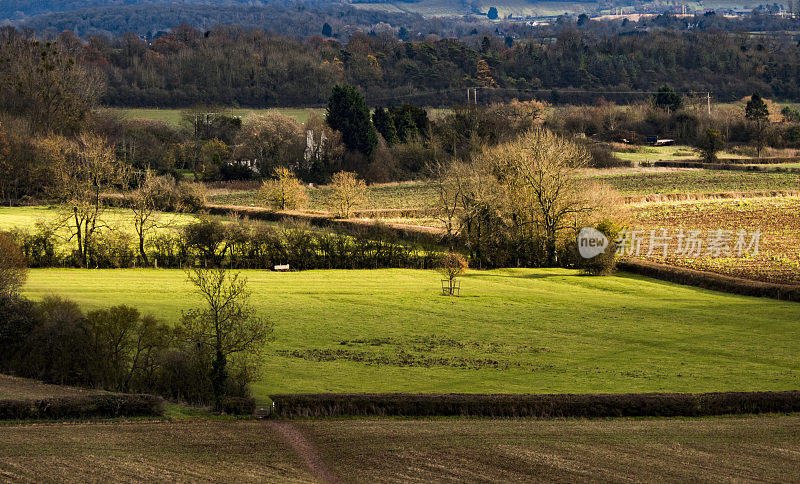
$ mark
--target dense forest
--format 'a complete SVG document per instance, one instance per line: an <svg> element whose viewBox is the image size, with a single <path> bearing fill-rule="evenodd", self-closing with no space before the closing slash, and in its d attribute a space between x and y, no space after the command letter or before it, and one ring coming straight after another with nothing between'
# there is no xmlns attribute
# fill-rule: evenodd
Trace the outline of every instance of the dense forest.
<svg viewBox="0 0 800 484"><path fill-rule="evenodd" d="M106 105L180 107L202 104L263 107L278 106L312 106L324 104L333 85L346 83L360 88L370 105L404 102L433 106L464 102L467 87L479 88L479 102L536 97L552 102L582 102L602 96L619 103L642 99L626 92L653 90L667 82L680 91L711 91L717 101L735 100L757 91L770 98L800 100L800 46L788 37L743 35L716 30L683 32L667 29L619 34L604 34L573 27L562 29L553 39L518 39L508 43L503 37L486 35L478 42L434 38L418 41L401 41L389 32L353 35L346 43L314 36L305 40L268 34L261 30L219 26L207 32L183 25L149 43L132 34L113 38L92 35L86 42L65 31L57 40L68 56L101 78L108 86L101 100ZM13 49L35 41L32 33L5 28L0 34L9 65L20 61ZM42 62L34 56L27 62Z"/></svg>

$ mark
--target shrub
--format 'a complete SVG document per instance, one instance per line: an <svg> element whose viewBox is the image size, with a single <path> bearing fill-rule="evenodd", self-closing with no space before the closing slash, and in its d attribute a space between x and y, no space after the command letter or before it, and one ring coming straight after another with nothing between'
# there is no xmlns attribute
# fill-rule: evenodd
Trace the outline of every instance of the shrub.
<svg viewBox="0 0 800 484"><path fill-rule="evenodd" d="M448 283L448 287L443 289L446 295L458 295L455 284L455 279L466 271L468 264L465 258L461 255L457 253L449 251L441 254L437 266L438 270L446 280Z"/></svg>
<svg viewBox="0 0 800 484"><path fill-rule="evenodd" d="M27 278L27 270L25 257L20 248L15 242L9 234L0 232L0 296L9 296L17 293L24 283Z"/></svg>
<svg viewBox="0 0 800 484"><path fill-rule="evenodd" d="M274 178L265 181L259 191L259 197L264 201L266 205L276 210L297 209L305 207L309 199L305 186L298 180L290 170L284 167L279 167L274 170Z"/></svg>
<svg viewBox="0 0 800 484"><path fill-rule="evenodd" d="M106 231L103 235L94 237L91 241L91 246L89 252L89 266L99 268L124 268L131 267L136 259L136 255L132 247L132 237L127 233L115 231Z"/></svg>
<svg viewBox="0 0 800 484"><path fill-rule="evenodd" d="M11 370L10 365L18 353L23 349L26 339L38 322L35 303L17 295L0 295L0 349L0 370Z"/></svg>
<svg viewBox="0 0 800 484"><path fill-rule="evenodd" d="M52 296L44 299L38 306L37 321L11 365L15 373L21 376L58 384L73 384L94 385L98 380L96 364L98 357L94 353L91 335L81 311L74 302Z"/></svg>
<svg viewBox="0 0 800 484"><path fill-rule="evenodd" d="M588 259L581 257L578 258L579 262L578 266L584 274L591 275L610 275L614 270L616 263L616 254L617 246L615 241L618 236L620 229L615 223L609 220L604 220L595 227L598 231L604 234L608 239L608 245L603 253L601 253L594 257Z"/></svg>
<svg viewBox="0 0 800 484"><path fill-rule="evenodd" d="M328 205L336 215L345 218L349 218L354 208L365 202L367 197L368 189L364 181L359 179L355 173L342 171L333 175L331 182L331 192L329 196Z"/></svg>
<svg viewBox="0 0 800 484"><path fill-rule="evenodd" d="M251 415L255 413L255 399L251 397L229 397L221 399L220 406L218 410L225 414L234 415Z"/></svg>

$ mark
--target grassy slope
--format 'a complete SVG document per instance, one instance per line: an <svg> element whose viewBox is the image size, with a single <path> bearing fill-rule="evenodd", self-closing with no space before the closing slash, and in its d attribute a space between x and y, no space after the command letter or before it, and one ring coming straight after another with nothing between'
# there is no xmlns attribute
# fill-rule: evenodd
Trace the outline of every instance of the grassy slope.
<svg viewBox="0 0 800 484"><path fill-rule="evenodd" d="M593 392L767 390L796 389L800 367L800 341L796 337L800 304L734 296L625 275L601 278L582 277L568 270L549 269L471 272L463 279L461 299L438 296L439 276L431 271L395 270L351 271L310 271L298 273L247 272L255 306L276 323L276 341L270 346L263 380L254 387L261 400L270 392L354 391L359 392L406 391L439 392ZM67 270L32 270L25 292L35 298L54 292L76 299L87 309L124 302L171 321L196 302L180 270ZM278 356L276 352L296 351L300 357ZM329 361L308 360L309 351ZM373 363L352 361L367 358Z"/></svg>
<svg viewBox="0 0 800 484"><path fill-rule="evenodd" d="M291 421L309 443L308 451L321 457L334 476L344 482L421 482L442 481L487 482L533 481L562 482L606 481L669 482L708 481L787 481L800 469L800 417L771 415L698 419L521 420L435 419L359 419ZM126 481L130 480L311 482L315 480L270 424L259 421L214 421L197 420L174 423L158 422L126 422L67 424L7 425L0 429L0 477L14 481L70 480Z"/></svg>
<svg viewBox="0 0 800 484"><path fill-rule="evenodd" d="M32 230L39 221L54 223L59 219L60 213L56 207L40 206L30 206L28 207L0 207L0 230L9 230L15 228L19 228ZM122 230L130 235L135 235L132 213L128 210L120 209L107 209L101 217L102 221L110 227ZM163 213L160 217L160 223L171 228L177 228L190 223L197 216L192 214L183 214Z"/></svg>

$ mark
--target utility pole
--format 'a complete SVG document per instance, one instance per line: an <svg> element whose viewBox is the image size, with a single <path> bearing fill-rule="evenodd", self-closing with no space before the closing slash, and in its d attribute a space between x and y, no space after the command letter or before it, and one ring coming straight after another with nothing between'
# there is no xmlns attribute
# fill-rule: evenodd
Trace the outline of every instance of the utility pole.
<svg viewBox="0 0 800 484"><path fill-rule="evenodd" d="M711 110L710 95L710 91L707 91L707 111L709 115L711 114Z"/></svg>
<svg viewBox="0 0 800 484"><path fill-rule="evenodd" d="M478 102L477 101L477 88L475 88L473 89L474 99L474 103L477 107Z"/></svg>

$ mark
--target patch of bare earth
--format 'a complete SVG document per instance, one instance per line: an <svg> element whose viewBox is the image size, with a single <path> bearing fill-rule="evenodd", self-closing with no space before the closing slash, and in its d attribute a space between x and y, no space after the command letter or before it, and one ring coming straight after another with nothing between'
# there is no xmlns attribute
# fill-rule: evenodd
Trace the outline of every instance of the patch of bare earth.
<svg viewBox="0 0 800 484"><path fill-rule="evenodd" d="M41 399L45 398L87 395L94 394L99 392L91 390L72 387L47 384L33 380L0 374L0 399Z"/></svg>

